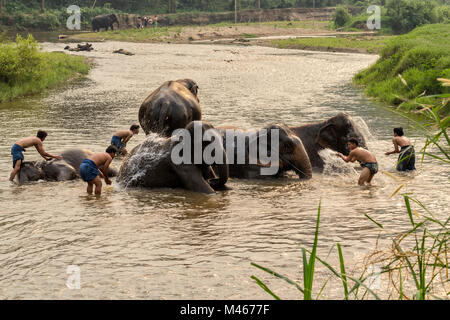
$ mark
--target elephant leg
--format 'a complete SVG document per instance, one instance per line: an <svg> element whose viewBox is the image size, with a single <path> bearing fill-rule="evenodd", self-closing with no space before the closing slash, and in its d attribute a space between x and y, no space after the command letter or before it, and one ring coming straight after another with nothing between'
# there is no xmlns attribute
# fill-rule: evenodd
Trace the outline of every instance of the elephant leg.
<svg viewBox="0 0 450 320"><path fill-rule="evenodd" d="M113 32L114 28L113 25L111 25L111 29Z"/></svg>
<svg viewBox="0 0 450 320"><path fill-rule="evenodd" d="M106 27L106 31L108 31L109 27L107 25Z"/></svg>
<svg viewBox="0 0 450 320"><path fill-rule="evenodd" d="M195 165L190 165L182 164L172 166L180 179L184 187L189 190L196 192L202 192L200 193L210 194L214 193L214 190L209 184L203 177L202 170Z"/></svg>

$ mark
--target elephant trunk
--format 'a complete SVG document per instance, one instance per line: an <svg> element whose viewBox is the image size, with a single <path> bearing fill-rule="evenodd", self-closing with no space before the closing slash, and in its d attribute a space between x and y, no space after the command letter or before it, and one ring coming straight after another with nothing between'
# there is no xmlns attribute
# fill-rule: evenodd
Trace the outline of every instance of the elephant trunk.
<svg viewBox="0 0 450 320"><path fill-rule="evenodd" d="M293 171L298 175L300 179L312 179L312 166L308 155L302 144L297 146L292 154L288 156L283 156L282 158Z"/></svg>
<svg viewBox="0 0 450 320"><path fill-rule="evenodd" d="M219 189L224 187L228 180L229 176L229 168L226 153L226 152L223 148L223 164L217 164L213 166L214 173L218 176L218 177L210 179L208 181L210 185L213 189Z"/></svg>

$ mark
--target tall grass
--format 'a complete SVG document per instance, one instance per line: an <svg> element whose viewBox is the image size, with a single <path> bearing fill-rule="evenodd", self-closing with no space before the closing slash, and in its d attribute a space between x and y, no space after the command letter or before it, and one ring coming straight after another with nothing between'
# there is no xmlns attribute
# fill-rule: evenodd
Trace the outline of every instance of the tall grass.
<svg viewBox="0 0 450 320"><path fill-rule="evenodd" d="M367 95L394 106L399 106L408 112L416 110L414 106L406 102L419 96L449 94L450 88L441 86L436 78L450 78L450 24L436 24L423 26L416 29L408 34L388 39L386 45L381 51L381 56L377 63L356 75L353 81L358 85L365 87Z"/></svg>
<svg viewBox="0 0 450 320"><path fill-rule="evenodd" d="M15 42L0 42L0 102L8 101L18 97L39 92L47 88L51 88L68 79L81 74L87 74L90 68L84 57L69 55L57 52L41 52L37 43L31 35L25 39L17 35Z"/></svg>

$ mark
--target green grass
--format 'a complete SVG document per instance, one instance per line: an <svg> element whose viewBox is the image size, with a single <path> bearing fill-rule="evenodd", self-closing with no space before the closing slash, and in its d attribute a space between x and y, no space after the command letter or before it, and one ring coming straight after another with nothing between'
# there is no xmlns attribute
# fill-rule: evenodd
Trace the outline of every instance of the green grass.
<svg viewBox="0 0 450 320"><path fill-rule="evenodd" d="M356 84L364 87L367 95L375 98L384 103L397 106L407 112L415 111L417 106L416 98L425 95L450 94L450 89L442 86L437 79L442 78L450 78L450 24L435 24L420 27L407 34L386 39L386 44L381 51L381 56L376 64L356 75L353 80ZM425 104L435 103L435 99L429 98L418 98L418 102ZM444 108L442 115L448 115L448 108Z"/></svg>
<svg viewBox="0 0 450 320"><path fill-rule="evenodd" d="M15 43L0 43L0 84L0 102L9 101L26 95L38 93L46 89L51 88L74 77L87 74L91 66L84 57L69 55L57 52L42 52L38 49L37 43L30 35L27 39L18 38Z"/></svg>
<svg viewBox="0 0 450 320"><path fill-rule="evenodd" d="M72 36L73 39L81 39L86 41L105 40L123 41L136 42L143 42L160 41L166 37L170 37L181 34L182 27L159 27L157 28L131 29L114 30L106 31L95 33L84 33Z"/></svg>
<svg viewBox="0 0 450 320"><path fill-rule="evenodd" d="M313 48L326 49L354 49L356 50L361 49L370 53L375 53L380 51L386 43L387 38L383 37L374 37L370 38L354 36L350 36L346 37L338 37L304 38L272 40L272 44L273 44L280 48L303 49Z"/></svg>

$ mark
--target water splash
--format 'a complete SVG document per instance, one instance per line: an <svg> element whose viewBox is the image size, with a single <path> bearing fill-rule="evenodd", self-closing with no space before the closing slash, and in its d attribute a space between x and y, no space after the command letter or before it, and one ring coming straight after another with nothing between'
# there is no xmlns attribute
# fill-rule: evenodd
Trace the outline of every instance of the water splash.
<svg viewBox="0 0 450 320"><path fill-rule="evenodd" d="M145 176L149 168L155 167L162 159L165 159L170 151L168 148L167 139L162 137L155 133L150 133L141 144L135 147L130 153L124 161L120 170L118 178L118 181L122 187L126 188L134 186L138 186L142 184L142 180Z"/></svg>
<svg viewBox="0 0 450 320"><path fill-rule="evenodd" d="M367 124L363 118L359 116L355 116L357 117L352 117L352 118L356 125L358 130L361 132L366 142L372 141L376 141L375 140Z"/></svg>
<svg viewBox="0 0 450 320"><path fill-rule="evenodd" d="M339 176L351 174L357 174L353 164L344 162L342 159L336 156L336 152L327 148L319 151L319 155L324 163L324 169L323 171L324 175L335 176Z"/></svg>

